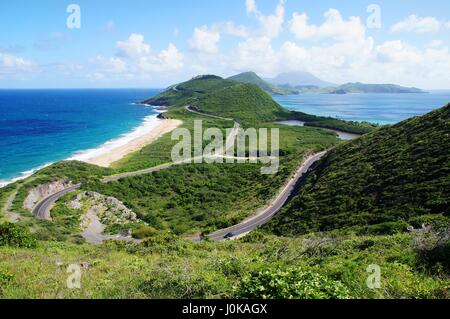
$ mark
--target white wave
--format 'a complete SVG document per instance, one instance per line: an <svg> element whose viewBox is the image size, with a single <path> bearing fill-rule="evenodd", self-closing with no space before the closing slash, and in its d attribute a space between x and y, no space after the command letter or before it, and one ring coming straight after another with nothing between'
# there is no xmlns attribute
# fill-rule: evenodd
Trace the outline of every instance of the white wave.
<svg viewBox="0 0 450 319"><path fill-rule="evenodd" d="M34 174L36 172L40 170L53 164L54 163L47 163L36 168L25 171L20 174L20 176L7 180L0 180L0 188L2 188L8 185L13 183L27 178Z"/></svg>
<svg viewBox="0 0 450 319"><path fill-rule="evenodd" d="M144 118L144 123L130 132L122 135L118 138L113 139L107 142L96 148L87 150L79 151L72 156L67 160L86 161L104 155L117 148L123 146L132 141L147 134L153 130L157 126L161 120L156 117L159 115L152 115Z"/></svg>

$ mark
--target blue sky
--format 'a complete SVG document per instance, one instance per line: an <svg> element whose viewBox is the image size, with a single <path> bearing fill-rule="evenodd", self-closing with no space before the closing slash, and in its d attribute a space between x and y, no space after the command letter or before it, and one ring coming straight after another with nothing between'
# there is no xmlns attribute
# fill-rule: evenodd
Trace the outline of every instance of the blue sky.
<svg viewBox="0 0 450 319"><path fill-rule="evenodd" d="M450 88L450 2L438 0L338 1L264 0L199 0L191 1L169 0L160 1L120 0L109 1L103 0L69 1L53 0L31 1L18 0L0 2L0 88L103 87L161 87L203 73L212 73L227 76L238 72L252 70L266 77L289 71L309 71L328 81L339 83L354 81L373 83L395 83L426 88ZM69 29L65 23L70 14L65 9L72 3L80 6L81 29ZM366 8L375 3L380 9L380 29L369 26L366 21L370 14Z"/></svg>

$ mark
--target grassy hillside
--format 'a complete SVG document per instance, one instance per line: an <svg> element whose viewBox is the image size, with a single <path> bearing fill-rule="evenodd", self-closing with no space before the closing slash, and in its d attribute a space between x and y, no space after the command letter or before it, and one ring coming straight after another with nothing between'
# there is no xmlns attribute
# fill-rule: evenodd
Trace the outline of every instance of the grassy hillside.
<svg viewBox="0 0 450 319"><path fill-rule="evenodd" d="M259 87L263 90L272 95L279 95L298 94L298 90L287 88L273 84L267 82L261 78L254 72L246 72L227 78L230 80L242 83L251 84L257 85Z"/></svg>
<svg viewBox="0 0 450 319"><path fill-rule="evenodd" d="M294 235L315 231L322 231L355 226L362 231L386 232L399 230L404 232L407 225L421 216L443 214L448 216L450 204L450 152L449 143L450 121L450 104L443 108L421 117L412 118L394 126L382 128L355 141L336 147L315 167L301 190L268 227L278 234Z"/></svg>
<svg viewBox="0 0 450 319"><path fill-rule="evenodd" d="M173 86L164 92L152 98L143 101L140 103L158 106L188 105L190 101L200 97L206 94L220 90L230 86L236 85L236 81L229 81L213 75L202 75L177 85Z"/></svg>
<svg viewBox="0 0 450 319"><path fill-rule="evenodd" d="M239 122L252 123L264 123L276 121L282 114L288 114L288 111L283 108L277 103L265 92L255 85L251 84L240 84L226 88L220 91L207 94L197 101L195 106L205 113L220 115L228 118L232 118Z"/></svg>
<svg viewBox="0 0 450 319"><path fill-rule="evenodd" d="M191 243L166 233L157 235L147 240L141 245L112 242L99 246L49 242L35 242L23 231L0 226L0 298L126 298L289 298L309 299L342 298L450 298L450 280L444 274L424 269L423 261L413 244L413 237L408 234L374 237L349 235L342 237L330 235L316 236L312 235L294 239L282 238L255 233L243 240L221 243ZM88 265L82 268L81 289L67 289L67 268L71 263ZM368 275L366 270L369 264L378 264L382 270L382 289L368 289L366 282Z"/></svg>

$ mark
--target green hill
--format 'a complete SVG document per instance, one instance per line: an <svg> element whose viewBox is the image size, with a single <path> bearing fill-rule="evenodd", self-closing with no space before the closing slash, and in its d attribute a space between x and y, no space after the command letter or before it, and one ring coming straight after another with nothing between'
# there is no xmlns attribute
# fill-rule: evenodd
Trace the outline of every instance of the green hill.
<svg viewBox="0 0 450 319"><path fill-rule="evenodd" d="M173 106L177 105L188 104L190 100L198 98L208 93L211 93L237 84L235 81L224 80L220 77L213 75L201 75L190 80L173 86L164 92L152 98L141 101L140 103L157 106Z"/></svg>
<svg viewBox="0 0 450 319"><path fill-rule="evenodd" d="M388 84L374 84L352 83L348 83L335 88L337 89L331 93L337 92L354 93L426 93L420 89L416 88L404 87L398 85Z"/></svg>
<svg viewBox="0 0 450 319"><path fill-rule="evenodd" d="M272 95L279 95L298 94L298 91L294 89L282 87L274 84L270 84L261 78L254 72L246 72L228 78L228 80L236 81L242 83L251 84L255 84L263 90Z"/></svg>
<svg viewBox="0 0 450 319"><path fill-rule="evenodd" d="M235 119L242 122L267 122L276 121L281 115L290 113L277 103L269 95L254 84L239 84L234 86L228 87L220 91L208 94L201 98L196 105L200 109L205 113L216 114L226 117Z"/></svg>
<svg viewBox="0 0 450 319"><path fill-rule="evenodd" d="M296 235L314 231L322 231L352 227L358 228L362 231L377 232L397 230L406 230L407 225L420 216L443 214L448 216L450 204L450 150L449 145L450 123L450 105L423 116L410 119L391 127L383 127L351 143L340 145L328 153L325 158L318 163L307 179L301 190L268 226L277 234Z"/></svg>

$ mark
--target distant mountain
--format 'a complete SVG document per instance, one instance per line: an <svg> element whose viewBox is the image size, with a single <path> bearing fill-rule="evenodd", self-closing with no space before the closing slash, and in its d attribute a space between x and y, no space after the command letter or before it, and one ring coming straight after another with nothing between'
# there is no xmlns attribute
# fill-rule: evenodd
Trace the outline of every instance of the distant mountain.
<svg viewBox="0 0 450 319"><path fill-rule="evenodd" d="M425 116L412 118L395 125L381 128L354 141L340 145L332 150L313 168L300 191L276 217L269 227L275 233L285 235L297 235L310 232L325 231L350 227L359 232L367 232L375 234L406 231L407 226L416 224L420 227L426 218L437 218L442 214L449 217L450 197L450 151L448 139L450 130L450 104Z"/></svg>
<svg viewBox="0 0 450 319"><path fill-rule="evenodd" d="M283 87L273 84L267 82L260 77L254 72L246 72L228 78L228 80L236 81L241 83L254 84L258 86L265 91L272 95L281 95L294 94L298 94L298 91L292 88L287 87Z"/></svg>
<svg viewBox="0 0 450 319"><path fill-rule="evenodd" d="M335 94L358 93L427 93L422 90L417 88L411 87L403 87L398 85L388 84L364 84L359 82L357 83L349 83L342 85L338 87L334 90L330 92Z"/></svg>
<svg viewBox="0 0 450 319"><path fill-rule="evenodd" d="M272 79L266 79L268 82L276 84L285 86L287 85L293 88L299 87L310 86L321 87L319 88L326 87L334 87L337 85L332 83L324 81L320 79L314 75L308 72L290 72L288 73L283 73Z"/></svg>

